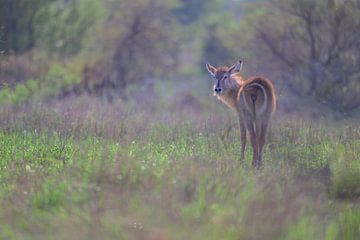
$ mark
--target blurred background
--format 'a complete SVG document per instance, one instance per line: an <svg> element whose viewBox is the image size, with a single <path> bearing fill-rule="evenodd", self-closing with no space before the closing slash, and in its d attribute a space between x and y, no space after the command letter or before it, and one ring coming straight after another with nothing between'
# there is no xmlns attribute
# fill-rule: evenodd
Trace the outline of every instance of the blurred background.
<svg viewBox="0 0 360 240"><path fill-rule="evenodd" d="M0 105L28 105L35 102L51 104L82 99L98 99L103 103L120 103L124 108L133 109L139 107L154 110L206 112L216 99L211 98L211 79L203 69L206 61L216 66L232 64L239 59L244 61L243 76L264 75L275 83L279 100L279 114L299 113L310 118L326 117L337 119L347 116L358 117L360 101L360 0L323 0L319 1L305 0L172 0L168 1L154 0L0 0Z"/></svg>
<svg viewBox="0 0 360 240"><path fill-rule="evenodd" d="M152 240L181 239L278 239L295 240L304 239L347 240L360 238L360 0L98 0L0 0L0 239L148 239ZM240 142L237 117L212 95L213 81L205 69L205 62L216 66L233 64L239 60L244 60L242 76L262 75L274 82L278 98L278 109L270 125L264 152L264 168L254 171L251 166L252 150L248 142L244 163L239 164Z"/></svg>

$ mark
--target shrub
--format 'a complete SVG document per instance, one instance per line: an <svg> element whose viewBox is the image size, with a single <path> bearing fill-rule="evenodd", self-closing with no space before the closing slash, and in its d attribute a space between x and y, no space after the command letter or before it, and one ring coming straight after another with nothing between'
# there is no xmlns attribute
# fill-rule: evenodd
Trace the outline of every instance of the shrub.
<svg viewBox="0 0 360 240"><path fill-rule="evenodd" d="M53 64L41 83L41 96L46 97L53 97L57 95L61 91L63 91L70 90L73 85L80 82L80 77L79 77L74 74L70 72L65 68L59 64Z"/></svg>

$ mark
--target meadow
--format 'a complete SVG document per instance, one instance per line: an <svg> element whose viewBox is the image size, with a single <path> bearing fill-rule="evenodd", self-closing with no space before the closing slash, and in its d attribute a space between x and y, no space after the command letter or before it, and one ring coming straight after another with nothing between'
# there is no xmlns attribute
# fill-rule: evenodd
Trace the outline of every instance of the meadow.
<svg viewBox="0 0 360 240"><path fill-rule="evenodd" d="M333 1L287 0L167 0L0 0L0 240L84 239L175 240L190 239L269 240L347 240L360 239L360 33L360 4L360 0ZM206 63L216 66L230 66L240 60L244 62L243 77L262 76L273 81L278 97L278 109L270 122L261 170L251 166L252 150L248 140L244 161L240 162L240 137L238 120L234 113L213 97L211 76L206 72Z"/></svg>
<svg viewBox="0 0 360 240"><path fill-rule="evenodd" d="M360 234L360 127L357 121L351 120L331 121L325 118L314 120L305 119L298 115L284 115L278 112L272 119L264 155L264 167L259 170L251 168L251 148L248 142L245 161L240 164L240 142L237 119L232 113L213 99L208 90L200 100L190 95L182 99L170 100L175 92L168 91L168 95L156 99L152 107L147 106L148 101L116 102L112 104L89 97L58 101L48 104L30 103L22 105L1 105L0 124L0 239L203 239L357 239Z"/></svg>

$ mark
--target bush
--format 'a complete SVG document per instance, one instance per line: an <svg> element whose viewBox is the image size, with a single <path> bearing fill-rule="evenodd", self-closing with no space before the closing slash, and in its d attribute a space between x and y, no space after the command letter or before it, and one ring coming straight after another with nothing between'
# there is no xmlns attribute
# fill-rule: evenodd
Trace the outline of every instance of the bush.
<svg viewBox="0 0 360 240"><path fill-rule="evenodd" d="M81 79L77 76L69 71L59 64L53 64L41 83L41 94L39 94L43 97L53 97L57 95L62 91L67 91L71 89L74 84L79 83Z"/></svg>
<svg viewBox="0 0 360 240"><path fill-rule="evenodd" d="M36 84L38 83L34 80L30 80L30 83L27 82L23 84L19 84L13 89L9 88L5 88L1 90L0 91L0 103L4 103L21 104L25 102L31 97L34 92L34 84L38 85Z"/></svg>
<svg viewBox="0 0 360 240"><path fill-rule="evenodd" d="M35 98L39 100L45 97L54 97L59 95L63 91L68 91L72 89L74 85L80 82L81 78L61 65L56 63L52 65L52 66L42 80L37 80L31 79L23 83L17 85L13 88L6 87L0 90L0 103L4 103L21 104L27 102L31 98Z"/></svg>

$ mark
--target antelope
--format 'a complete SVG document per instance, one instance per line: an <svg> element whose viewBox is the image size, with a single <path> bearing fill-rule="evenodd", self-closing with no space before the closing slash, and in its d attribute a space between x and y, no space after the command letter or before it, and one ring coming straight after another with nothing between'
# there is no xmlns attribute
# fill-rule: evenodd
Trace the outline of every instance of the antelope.
<svg viewBox="0 0 360 240"><path fill-rule="evenodd" d="M244 161L244 156L246 144L247 132L248 130L250 136L250 140L253 150L253 156L252 165L257 168L262 165L262 153L265 142L265 138L270 118L276 107L276 98L274 86L271 81L259 76L255 76L245 79L238 74L242 68L242 61L239 61L231 67L226 66L217 68L207 63L206 68L214 80L213 92L216 97L226 105L237 113L240 124L241 146L241 151L240 160Z"/></svg>

